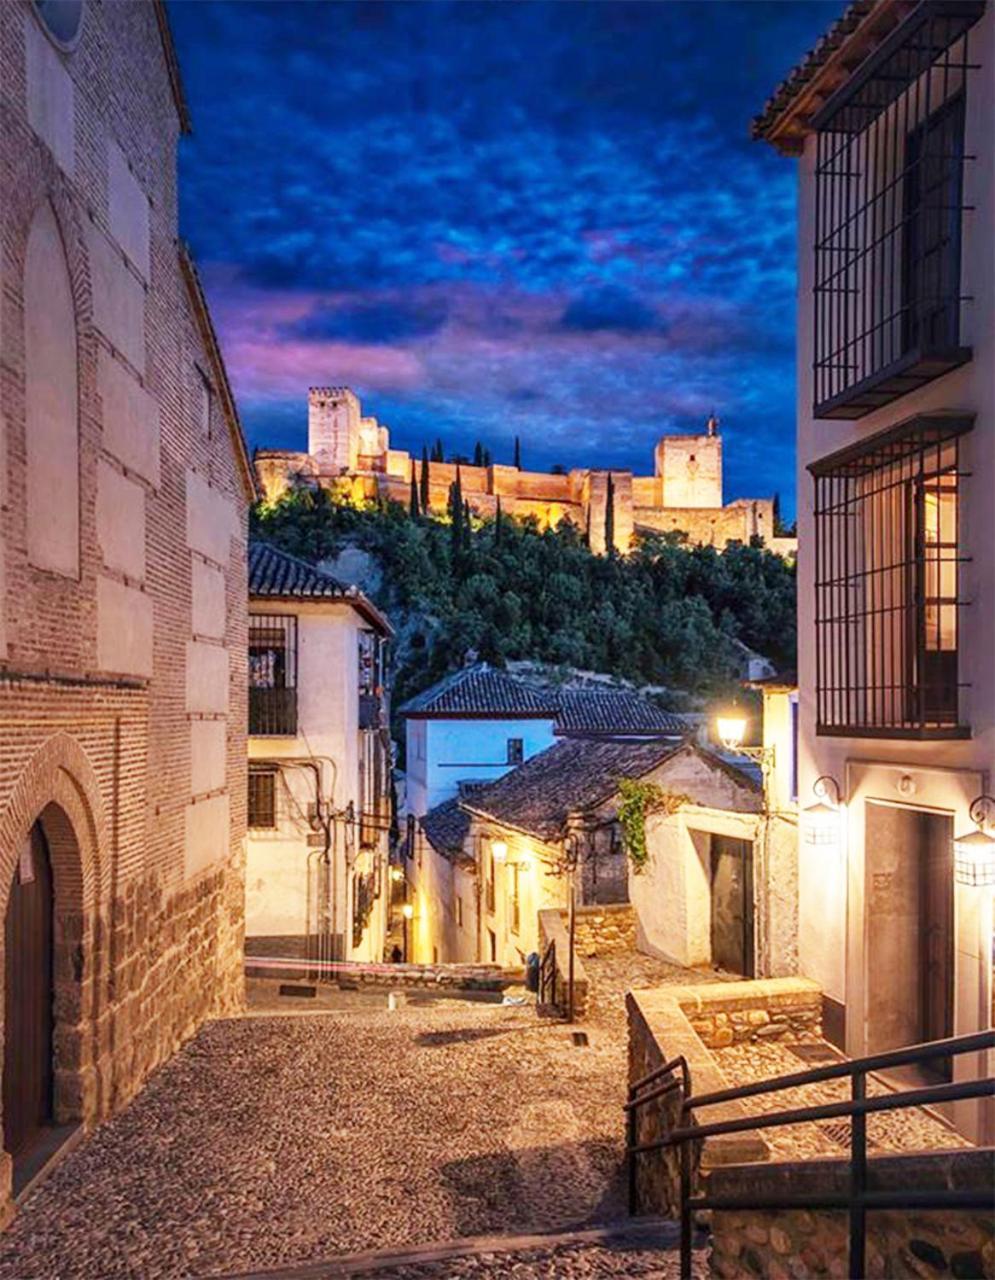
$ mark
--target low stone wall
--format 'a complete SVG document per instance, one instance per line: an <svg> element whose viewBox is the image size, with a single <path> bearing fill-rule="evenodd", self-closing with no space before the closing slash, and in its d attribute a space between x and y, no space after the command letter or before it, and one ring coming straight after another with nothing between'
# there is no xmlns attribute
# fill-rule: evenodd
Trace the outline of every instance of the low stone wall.
<svg viewBox="0 0 995 1280"><path fill-rule="evenodd" d="M729 1084L672 993L677 990L694 992L697 988L662 988L628 992L626 998L629 1037L628 1070L629 1086L674 1058L682 1055L687 1064L691 1093L701 1093L728 1088ZM637 1155L635 1178L637 1212L675 1216L679 1208L679 1167L677 1153L666 1149ZM752 1133L715 1136L704 1145L694 1145L694 1175L721 1164L767 1160L767 1143ZM660 1140L678 1125L683 1092L677 1089L637 1110L632 1135L638 1144ZM746 1114L740 1104L733 1101L708 1108L708 1120L740 1119Z"/></svg>
<svg viewBox="0 0 995 1280"><path fill-rule="evenodd" d="M342 962L335 965L333 970L317 980L338 984L343 989L364 989L439 988L473 990L500 990L509 985L522 982L525 973L520 969L506 969L497 964L484 963L472 964L369 964ZM299 981L309 979L308 961L302 959L299 967L268 967L265 956L246 956L245 965L250 975Z"/></svg>
<svg viewBox="0 0 995 1280"><path fill-rule="evenodd" d="M561 1010L566 1011L568 997L567 993L570 944L565 914L556 909L545 909L538 913L540 959L544 955L550 942L555 942L556 960L555 1006ZM583 1019L589 1007L589 985L579 946L575 948L574 963L574 1019Z"/></svg>
<svg viewBox="0 0 995 1280"><path fill-rule="evenodd" d="M616 954L636 950L636 915L633 907L627 903L586 906L577 907L575 914L575 926L577 953L581 956L593 957Z"/></svg>
<svg viewBox="0 0 995 1280"><path fill-rule="evenodd" d="M712 1215L711 1272L725 1280L761 1276L776 1280L797 1277L845 1276L848 1251L848 1217L840 1211L785 1210L777 1211L715 1211ZM871 1277L917 1277L950 1276L964 1280L995 1280L995 1244L991 1211L939 1211L875 1210L867 1214L867 1275ZM974 1188L984 1192L995 1204L995 1161L992 1150L957 1150L871 1158L867 1169L870 1189ZM714 1195L847 1193L848 1161L835 1159L716 1169L708 1174L708 1192Z"/></svg>
<svg viewBox="0 0 995 1280"><path fill-rule="evenodd" d="M668 994L678 1002L696 1033L708 1048L717 1049L740 1043L773 1040L821 1037L821 989L817 983L805 978L789 977L668 988Z"/></svg>

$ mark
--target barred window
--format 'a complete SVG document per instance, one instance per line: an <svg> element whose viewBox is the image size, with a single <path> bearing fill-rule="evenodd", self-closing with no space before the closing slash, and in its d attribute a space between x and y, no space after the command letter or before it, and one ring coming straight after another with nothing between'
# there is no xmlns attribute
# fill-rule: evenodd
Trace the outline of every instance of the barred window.
<svg viewBox="0 0 995 1280"><path fill-rule="evenodd" d="M817 732L829 735L899 737L961 737L969 733L959 718L960 565L964 562L959 537L961 472L960 439L974 424L969 416L938 414L916 418L849 447L810 466L815 480L815 561Z"/></svg>
<svg viewBox="0 0 995 1280"><path fill-rule="evenodd" d="M248 782L248 826L252 829L272 829L276 827L276 782L277 772L275 768L254 766L249 769Z"/></svg>
<svg viewBox="0 0 995 1280"><path fill-rule="evenodd" d="M249 732L254 735L295 735L297 731L297 618L292 615L270 615L252 614L249 619Z"/></svg>
<svg viewBox="0 0 995 1280"><path fill-rule="evenodd" d="M976 68L969 55L969 30L985 9L977 0L924 0L812 119L817 134L815 231L814 412L820 418L858 418L968 361L972 352L961 343L961 305L967 300L961 282L961 229L965 213L963 173L965 161L964 128L968 73Z"/></svg>

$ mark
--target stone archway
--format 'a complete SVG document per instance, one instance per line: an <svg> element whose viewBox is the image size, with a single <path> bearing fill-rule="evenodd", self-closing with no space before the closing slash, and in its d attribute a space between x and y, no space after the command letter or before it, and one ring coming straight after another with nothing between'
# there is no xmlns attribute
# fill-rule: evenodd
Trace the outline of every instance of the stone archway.
<svg viewBox="0 0 995 1280"><path fill-rule="evenodd" d="M47 847L53 883L52 948L53 1079L52 1106L54 1123L93 1121L100 1110L98 1025L107 999L107 966L103 955L109 866L106 818L95 770L82 748L69 734L59 733L47 740L35 753L19 777L0 816L0 915L5 920L19 858L34 829L40 829ZM10 1192L12 1169L9 1155L4 1151L0 1179L0 1195ZM0 966L0 982L6 982L6 966Z"/></svg>

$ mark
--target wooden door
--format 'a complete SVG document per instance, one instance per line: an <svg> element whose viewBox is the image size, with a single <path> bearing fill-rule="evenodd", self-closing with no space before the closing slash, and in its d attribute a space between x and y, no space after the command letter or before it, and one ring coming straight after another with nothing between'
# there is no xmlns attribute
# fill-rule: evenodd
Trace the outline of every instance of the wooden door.
<svg viewBox="0 0 995 1280"><path fill-rule="evenodd" d="M5 1007L3 1093L4 1148L15 1158L27 1151L52 1119L53 1045L53 974L52 963L53 889L51 867L46 843L39 824L35 824L22 850L11 888L5 920Z"/></svg>
<svg viewBox="0 0 995 1280"><path fill-rule="evenodd" d="M712 964L727 971L749 977L754 975L752 844L748 841L713 834L710 839L711 923Z"/></svg>

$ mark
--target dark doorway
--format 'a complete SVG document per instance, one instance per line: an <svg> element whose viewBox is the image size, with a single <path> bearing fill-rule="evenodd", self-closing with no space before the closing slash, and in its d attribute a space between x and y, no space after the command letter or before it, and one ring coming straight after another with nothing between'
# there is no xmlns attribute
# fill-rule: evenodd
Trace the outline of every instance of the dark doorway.
<svg viewBox="0 0 995 1280"><path fill-rule="evenodd" d="M18 1162L25 1158L52 1123L53 1051L53 880L47 844L40 825L36 822L22 848L11 886L5 921L5 1004L3 1094L4 1147L14 1160L16 1180Z"/></svg>
<svg viewBox="0 0 995 1280"><path fill-rule="evenodd" d="M866 1018L868 1051L875 1052L953 1035L954 915L951 819L945 815L868 803L866 825ZM932 1072L939 1079L951 1079L951 1061L941 1060L933 1063Z"/></svg>
<svg viewBox="0 0 995 1280"><path fill-rule="evenodd" d="M711 937L712 964L722 969L747 977L754 977L753 871L753 847L750 841L712 834L710 841Z"/></svg>

